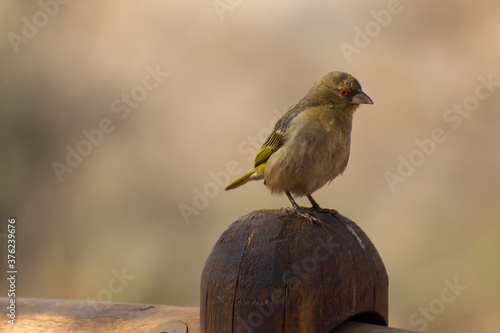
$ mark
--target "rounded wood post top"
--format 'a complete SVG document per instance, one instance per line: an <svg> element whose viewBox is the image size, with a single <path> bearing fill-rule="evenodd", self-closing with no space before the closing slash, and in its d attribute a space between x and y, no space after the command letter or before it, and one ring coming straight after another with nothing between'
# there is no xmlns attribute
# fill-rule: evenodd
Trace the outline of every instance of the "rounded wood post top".
<svg viewBox="0 0 500 333"><path fill-rule="evenodd" d="M297 215L293 210L256 210L238 219L220 237L206 261L201 280L200 324L202 332L329 332L347 319L354 319L362 322L380 325L388 325L388 277L382 261L372 242L355 223L335 211L327 210L312 210L324 224L313 223Z"/></svg>

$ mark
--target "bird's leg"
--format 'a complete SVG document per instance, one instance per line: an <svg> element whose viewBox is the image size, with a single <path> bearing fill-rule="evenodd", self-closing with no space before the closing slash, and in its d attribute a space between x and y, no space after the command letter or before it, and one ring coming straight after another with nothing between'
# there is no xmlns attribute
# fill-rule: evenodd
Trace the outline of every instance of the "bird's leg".
<svg viewBox="0 0 500 333"><path fill-rule="evenodd" d="M313 199L311 195L307 195L307 197L311 203L313 209L325 211L325 209L322 209L317 202ZM326 209L329 213L335 215L333 216L337 216L339 215L338 211L337 211L333 209Z"/></svg>
<svg viewBox="0 0 500 333"><path fill-rule="evenodd" d="M321 208L318 203L314 200L310 194L308 194L307 197L311 203L312 204L312 208L315 209L321 209Z"/></svg>
<svg viewBox="0 0 500 333"><path fill-rule="evenodd" d="M298 211L302 210L300 208L293 198L289 191L285 191L286 194L288 198L292 204L293 208Z"/></svg>
<svg viewBox="0 0 500 333"><path fill-rule="evenodd" d="M289 191L285 191L286 194L292 204L293 207L299 216L306 218L308 220L313 223L317 223L324 227L325 227L322 221L318 218L308 213L303 211L301 207L296 203ZM309 194L308 197L310 197Z"/></svg>

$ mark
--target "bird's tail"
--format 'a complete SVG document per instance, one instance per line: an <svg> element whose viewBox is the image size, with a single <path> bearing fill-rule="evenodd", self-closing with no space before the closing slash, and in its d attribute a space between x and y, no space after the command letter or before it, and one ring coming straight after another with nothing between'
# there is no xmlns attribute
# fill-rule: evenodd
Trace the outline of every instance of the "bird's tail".
<svg viewBox="0 0 500 333"><path fill-rule="evenodd" d="M251 180L256 180L263 179L264 175L265 164L261 164L253 170L236 180L230 184L225 188L225 190L229 190L234 189L246 183Z"/></svg>

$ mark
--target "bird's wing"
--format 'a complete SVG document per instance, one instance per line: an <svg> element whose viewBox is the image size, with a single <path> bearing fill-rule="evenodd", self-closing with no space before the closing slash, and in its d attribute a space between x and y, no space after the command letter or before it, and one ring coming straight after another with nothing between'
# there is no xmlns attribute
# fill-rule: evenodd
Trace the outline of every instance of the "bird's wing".
<svg viewBox="0 0 500 333"><path fill-rule="evenodd" d="M269 137L256 155L254 167L257 167L262 164L266 162L272 154L282 146L284 142L284 133L280 131L274 131Z"/></svg>
<svg viewBox="0 0 500 333"><path fill-rule="evenodd" d="M267 161L272 154L280 148L282 147L286 140L286 133L291 121L303 110L296 106L294 106L278 120L273 131L256 155L254 167L256 167L267 162Z"/></svg>

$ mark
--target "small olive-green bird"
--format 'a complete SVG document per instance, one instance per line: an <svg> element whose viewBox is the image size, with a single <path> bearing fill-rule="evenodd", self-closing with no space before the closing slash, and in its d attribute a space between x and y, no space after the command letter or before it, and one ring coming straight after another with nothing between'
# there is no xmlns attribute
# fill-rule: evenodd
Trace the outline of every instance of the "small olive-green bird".
<svg viewBox="0 0 500 333"><path fill-rule="evenodd" d="M302 210L293 199L292 194L296 197L307 196L314 209L320 208L311 194L343 173L347 165L350 152L350 138L353 114L360 104L373 104L372 100L363 92L360 84L354 77L347 73L335 71L323 75L312 87L306 96L290 109L278 120L273 131L261 148L255 159L254 169L229 185L226 190L234 189L252 180L259 180L264 179L264 184L274 193L285 193L288 197L298 214L311 220L317 220Z"/></svg>

